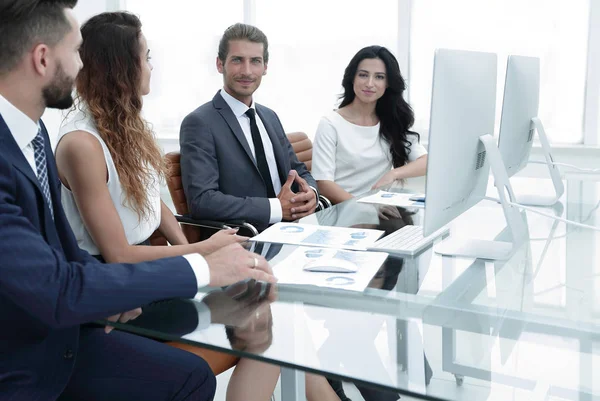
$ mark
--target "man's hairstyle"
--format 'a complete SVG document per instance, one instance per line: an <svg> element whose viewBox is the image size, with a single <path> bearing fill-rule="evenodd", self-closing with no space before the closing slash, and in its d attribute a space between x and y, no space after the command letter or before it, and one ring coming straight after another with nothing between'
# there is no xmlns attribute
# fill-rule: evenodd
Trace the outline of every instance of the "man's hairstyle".
<svg viewBox="0 0 600 401"><path fill-rule="evenodd" d="M266 35L259 29L251 25L236 23L226 29L220 41L218 51L218 56L221 61L225 63L229 50L229 42L237 40L245 40L256 43L262 43L264 48L263 57L263 62L267 64L269 55L268 50L268 41Z"/></svg>
<svg viewBox="0 0 600 401"><path fill-rule="evenodd" d="M64 13L64 8L74 8L78 0L0 0L0 75L10 71L18 64L22 56L37 43L43 43L49 46L55 46L72 28Z"/></svg>

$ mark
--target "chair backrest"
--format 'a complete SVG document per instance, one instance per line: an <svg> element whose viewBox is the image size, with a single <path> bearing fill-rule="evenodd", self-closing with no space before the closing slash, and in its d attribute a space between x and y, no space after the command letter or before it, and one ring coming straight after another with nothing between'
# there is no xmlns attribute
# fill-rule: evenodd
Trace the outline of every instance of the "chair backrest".
<svg viewBox="0 0 600 401"><path fill-rule="evenodd" d="M171 152L165 155L168 166L168 171L166 179L168 188L177 213L181 215L188 214L189 211L186 196L183 187L181 176L180 153L178 152ZM182 223L182 231L190 243L194 243L200 241L201 237L200 228Z"/></svg>
<svg viewBox="0 0 600 401"><path fill-rule="evenodd" d="M299 161L304 163L309 171L311 171L312 163L312 142L304 132L294 132L287 134L287 136Z"/></svg>

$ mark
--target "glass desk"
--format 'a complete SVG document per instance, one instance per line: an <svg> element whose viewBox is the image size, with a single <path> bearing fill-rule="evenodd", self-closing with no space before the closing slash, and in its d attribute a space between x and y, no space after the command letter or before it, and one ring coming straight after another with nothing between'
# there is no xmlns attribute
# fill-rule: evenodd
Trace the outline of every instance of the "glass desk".
<svg viewBox="0 0 600 401"><path fill-rule="evenodd" d="M317 373L381 391L391 391L421 399L446 400L600 400L600 263L598 231L576 228L530 212L525 212L531 238L509 260L501 262L439 256L430 248L412 258L389 257L364 292L295 285L268 286L254 282L244 282L228 288L200 294L193 300L173 300L160 302L146 307L143 315L130 324L116 324L118 328L165 340L184 342L282 366L282 400L301 400L304 396L304 372ZM303 219L302 223L376 228L391 232L405 224L422 224L423 209L400 210L400 218L382 219L379 207L351 200ZM596 226L600 225L600 175L566 175L566 191L561 202L544 212ZM503 238L505 223L501 207L490 201L484 201L451 223L450 235L468 235L483 239ZM516 179L513 183L516 191L544 191L551 187L546 180ZM261 249L274 264L296 247L271 244ZM210 309L210 323L198 317L207 315L203 310Z"/></svg>

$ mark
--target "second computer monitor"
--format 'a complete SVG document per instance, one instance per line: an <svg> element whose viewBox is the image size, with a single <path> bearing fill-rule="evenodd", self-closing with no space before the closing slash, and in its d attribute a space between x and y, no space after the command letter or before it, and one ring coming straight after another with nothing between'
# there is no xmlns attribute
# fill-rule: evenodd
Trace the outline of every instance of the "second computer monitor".
<svg viewBox="0 0 600 401"><path fill-rule="evenodd" d="M550 206L556 203L564 193L564 186L558 168L554 163L548 138L538 114L540 85L540 63L539 58L511 55L508 59L498 146L509 178L524 168L529 162L534 136L536 132L540 142L542 154L554 187L554 193L518 193L515 200L520 204L542 206Z"/></svg>
<svg viewBox="0 0 600 401"><path fill-rule="evenodd" d="M509 177L523 169L528 163L532 147L535 130L531 120L538 116L540 80L540 63L539 58L512 55L508 57L501 120L499 134L499 142L498 146Z"/></svg>
<svg viewBox="0 0 600 401"><path fill-rule="evenodd" d="M424 226L424 235L428 235L447 224L483 199L486 193L489 171L485 148L479 137L486 134L493 135L494 131L497 81L497 55L491 53L438 49L435 53L430 124Z"/></svg>

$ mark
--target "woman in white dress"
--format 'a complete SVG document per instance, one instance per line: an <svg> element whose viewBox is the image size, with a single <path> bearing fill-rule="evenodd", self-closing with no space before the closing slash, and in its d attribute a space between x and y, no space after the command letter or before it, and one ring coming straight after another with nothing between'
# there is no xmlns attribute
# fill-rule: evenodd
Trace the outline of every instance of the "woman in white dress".
<svg viewBox="0 0 600 401"><path fill-rule="evenodd" d="M135 15L122 12L95 15L81 27L83 41L79 50L84 65L76 80L78 107L69 113L60 131L55 155L62 184L62 196L63 206L80 246L93 255L108 262L141 262L166 257L198 253L205 255L231 243L244 241L248 238L235 235L236 230L223 230L204 242L189 244L172 213L160 199L159 185L166 172L165 163L151 129L141 115L143 96L149 93L151 72L150 51L141 29L141 22ZM256 361L241 359L229 383L228 400L247 400L268 401L279 376L279 369ZM144 243L157 228L172 246L136 246ZM192 353L203 356L203 349L196 348ZM257 374L263 379L257 382Z"/></svg>
<svg viewBox="0 0 600 401"><path fill-rule="evenodd" d="M380 46L370 46L360 50L351 60L345 71L342 83L344 90L340 107L321 119L314 139L312 174L318 184L319 192L336 204L376 188L382 187L407 178L426 175L427 152L420 142L420 136L410 130L414 122L413 111L403 97L406 86L396 59L389 50Z"/></svg>

